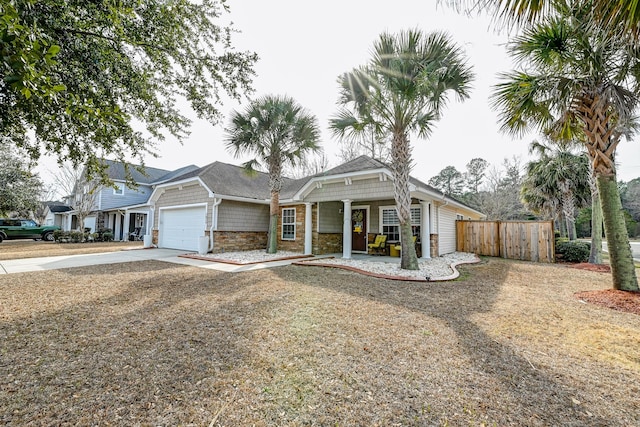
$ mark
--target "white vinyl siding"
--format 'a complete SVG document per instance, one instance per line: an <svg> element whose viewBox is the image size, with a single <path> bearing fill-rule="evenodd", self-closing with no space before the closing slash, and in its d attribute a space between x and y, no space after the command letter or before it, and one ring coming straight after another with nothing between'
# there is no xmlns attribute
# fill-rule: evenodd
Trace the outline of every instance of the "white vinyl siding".
<svg viewBox="0 0 640 427"><path fill-rule="evenodd" d="M456 212L453 210L446 207L439 207L439 214L438 228L439 234L439 254L442 255L449 253L455 252L456 248Z"/></svg>

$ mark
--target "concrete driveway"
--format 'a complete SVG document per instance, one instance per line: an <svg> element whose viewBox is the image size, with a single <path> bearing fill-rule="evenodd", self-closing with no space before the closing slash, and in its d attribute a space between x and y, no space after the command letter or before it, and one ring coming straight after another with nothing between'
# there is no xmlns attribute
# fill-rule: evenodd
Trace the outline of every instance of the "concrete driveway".
<svg viewBox="0 0 640 427"><path fill-rule="evenodd" d="M241 272L287 265L299 260L286 260L255 264L243 265L226 264L179 257L179 255L185 254L185 250L161 249L155 248L153 249L137 249L103 253L34 258L30 258L0 261L0 274L5 274L40 271L118 263L151 260L155 260L227 272Z"/></svg>

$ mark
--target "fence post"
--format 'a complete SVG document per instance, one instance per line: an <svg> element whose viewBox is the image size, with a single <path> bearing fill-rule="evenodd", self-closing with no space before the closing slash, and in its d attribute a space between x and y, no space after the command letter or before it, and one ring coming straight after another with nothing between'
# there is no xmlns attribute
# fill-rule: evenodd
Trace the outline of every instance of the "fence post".
<svg viewBox="0 0 640 427"><path fill-rule="evenodd" d="M496 221L497 229L498 250L498 257L503 257L502 241L501 230L501 221Z"/></svg>

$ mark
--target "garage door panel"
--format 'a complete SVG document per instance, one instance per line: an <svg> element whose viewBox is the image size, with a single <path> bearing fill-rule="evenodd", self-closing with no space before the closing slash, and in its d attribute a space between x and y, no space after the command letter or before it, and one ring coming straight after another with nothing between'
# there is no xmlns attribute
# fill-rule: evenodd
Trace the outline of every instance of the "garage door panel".
<svg viewBox="0 0 640 427"><path fill-rule="evenodd" d="M206 226L206 209L204 206L162 210L160 214L159 237L159 246L165 248L180 249L194 251L198 251L198 237L203 236Z"/></svg>

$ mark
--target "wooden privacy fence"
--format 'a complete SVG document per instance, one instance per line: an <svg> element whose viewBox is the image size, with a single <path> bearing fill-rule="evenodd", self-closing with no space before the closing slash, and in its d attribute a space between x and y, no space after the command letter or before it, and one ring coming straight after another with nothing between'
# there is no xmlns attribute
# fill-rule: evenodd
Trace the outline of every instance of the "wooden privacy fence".
<svg viewBox="0 0 640 427"><path fill-rule="evenodd" d="M456 233L457 251L464 252L469 252L481 255L539 262L553 263L555 259L554 234L553 221L493 221L459 220L456 223Z"/></svg>

